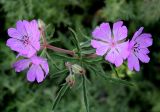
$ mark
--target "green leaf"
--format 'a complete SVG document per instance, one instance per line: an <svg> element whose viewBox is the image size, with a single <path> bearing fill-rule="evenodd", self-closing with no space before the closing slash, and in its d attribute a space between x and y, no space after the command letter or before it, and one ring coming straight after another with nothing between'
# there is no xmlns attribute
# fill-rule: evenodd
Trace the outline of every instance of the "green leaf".
<svg viewBox="0 0 160 112"><path fill-rule="evenodd" d="M80 43L77 36L76 32L71 28L68 29L72 32L74 38L73 41L78 51L78 54L81 58L81 52Z"/></svg>
<svg viewBox="0 0 160 112"><path fill-rule="evenodd" d="M45 55L46 49L43 49L41 53L40 52L40 57L43 57Z"/></svg>
<svg viewBox="0 0 160 112"><path fill-rule="evenodd" d="M86 82L86 78L87 77L83 76L83 94L84 102L86 110L86 112L89 112L89 105L87 93Z"/></svg>
<svg viewBox="0 0 160 112"><path fill-rule="evenodd" d="M81 42L80 45L80 47L83 48L90 47L91 45L91 41L89 40L85 42Z"/></svg>
<svg viewBox="0 0 160 112"><path fill-rule="evenodd" d="M124 80L117 78L113 78L106 75L100 74L100 76L102 76L105 80L109 80L113 82L118 84L122 84L128 86L133 86L131 87L136 86L134 84L125 80Z"/></svg>
<svg viewBox="0 0 160 112"><path fill-rule="evenodd" d="M69 87L67 83L66 83L61 87L60 91L59 91L57 96L53 104L52 110L54 111L54 110L59 102L60 102L61 99L68 89Z"/></svg>
<svg viewBox="0 0 160 112"><path fill-rule="evenodd" d="M102 57L99 57L95 58L83 58L83 61L87 63L91 63L100 62L104 59Z"/></svg>
<svg viewBox="0 0 160 112"><path fill-rule="evenodd" d="M47 57L55 67L59 70L60 70L60 69L56 64L46 50L45 53Z"/></svg>
<svg viewBox="0 0 160 112"><path fill-rule="evenodd" d="M85 50L81 51L81 54L91 54L95 53L95 49L91 49L89 50Z"/></svg>
<svg viewBox="0 0 160 112"><path fill-rule="evenodd" d="M84 34L80 28L79 27L79 31L82 36L88 40L89 40L91 39L92 38Z"/></svg>
<svg viewBox="0 0 160 112"><path fill-rule="evenodd" d="M62 74L66 74L68 71L68 69L64 69L64 70L59 71L55 73L50 76L52 78L56 78L62 75Z"/></svg>
<svg viewBox="0 0 160 112"><path fill-rule="evenodd" d="M48 37L48 40L50 40L53 36L55 32L55 28L54 27L51 33ZM55 39L54 38L54 40L55 40Z"/></svg>
<svg viewBox="0 0 160 112"><path fill-rule="evenodd" d="M64 61L75 62L79 62L79 59L77 58L72 57L68 57L68 56L56 53L52 53L52 54L55 59L59 59Z"/></svg>
<svg viewBox="0 0 160 112"><path fill-rule="evenodd" d="M90 66L92 65L88 65L88 67L90 67L94 72L96 74L99 76L103 77L105 80L110 81L114 83L126 85L126 86L130 86L134 87L136 86L132 83L125 80L120 79L118 78L114 78L109 76L108 77L106 73L105 75L105 72L99 69L95 69L97 68Z"/></svg>
<svg viewBox="0 0 160 112"><path fill-rule="evenodd" d="M115 72L116 76L119 78L118 72L117 71L110 62L109 64L113 72Z"/></svg>
<svg viewBox="0 0 160 112"><path fill-rule="evenodd" d="M59 38L57 39L53 39L48 41L48 44L55 43L61 41Z"/></svg>

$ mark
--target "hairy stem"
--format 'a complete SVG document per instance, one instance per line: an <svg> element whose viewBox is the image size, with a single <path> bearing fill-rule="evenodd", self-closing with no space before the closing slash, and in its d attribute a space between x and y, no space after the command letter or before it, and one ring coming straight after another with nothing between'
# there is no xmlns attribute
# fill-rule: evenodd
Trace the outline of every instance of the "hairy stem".
<svg viewBox="0 0 160 112"><path fill-rule="evenodd" d="M44 46L48 45L47 44L46 36L45 35L44 29L45 28L41 27L40 30L42 37Z"/></svg>
<svg viewBox="0 0 160 112"><path fill-rule="evenodd" d="M56 52L58 52L68 54L72 56L76 55L75 54L75 52L73 51L64 49L57 47L47 44L45 47Z"/></svg>
<svg viewBox="0 0 160 112"><path fill-rule="evenodd" d="M41 49L45 49L46 48L54 51L57 52L68 54L72 56L75 56L75 52L71 50L67 50L62 48L56 47L49 44L48 43L46 39L46 37L45 32L43 27L41 27L40 30L42 37L43 41L43 45L42 45ZM95 54L90 54L85 57L91 58L94 58L98 56Z"/></svg>

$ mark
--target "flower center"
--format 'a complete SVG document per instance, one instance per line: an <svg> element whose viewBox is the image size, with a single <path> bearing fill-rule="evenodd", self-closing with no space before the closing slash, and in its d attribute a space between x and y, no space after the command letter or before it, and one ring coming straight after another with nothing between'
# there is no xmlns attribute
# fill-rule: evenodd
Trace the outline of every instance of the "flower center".
<svg viewBox="0 0 160 112"><path fill-rule="evenodd" d="M132 50L136 53L138 53L140 49L140 44L139 43L135 43L133 47L132 46Z"/></svg>
<svg viewBox="0 0 160 112"><path fill-rule="evenodd" d="M116 45L116 42L112 41L110 44L110 45L113 49Z"/></svg>
<svg viewBox="0 0 160 112"><path fill-rule="evenodd" d="M25 35L22 37L22 41L25 46L26 46L30 43L29 38L29 37Z"/></svg>

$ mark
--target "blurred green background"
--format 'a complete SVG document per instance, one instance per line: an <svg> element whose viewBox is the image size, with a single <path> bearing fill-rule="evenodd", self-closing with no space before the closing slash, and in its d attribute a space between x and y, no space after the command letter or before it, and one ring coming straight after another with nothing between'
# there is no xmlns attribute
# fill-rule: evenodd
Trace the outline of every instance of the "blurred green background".
<svg viewBox="0 0 160 112"><path fill-rule="evenodd" d="M88 71L88 78L91 82L87 84L88 91L88 95L90 106L90 111L93 112L160 112L160 42L159 38L160 34L160 0L0 0L0 112L50 112L56 95L60 88L66 74L61 74L60 78L55 78L49 77L53 74L58 71L50 62L50 73L44 82L40 84L27 82L25 74L27 72L17 73L11 68L12 63L16 61L16 54L8 48L5 44L8 38L7 31L8 27L14 27L17 20L24 19L28 20L37 19L43 20L47 26L47 32L48 38L53 41L53 45L68 49L73 49L74 45L71 41L71 35L68 30L68 27L73 27L78 33L80 28L82 33L91 38L91 33L94 27L105 21L112 22L119 20L124 20L124 24L129 28L129 38L131 38L133 34L139 27L144 26L144 31L152 34L154 42L152 47L150 47L150 55L151 59L149 64L141 64L141 72L130 72L126 66L124 65L117 69L122 79L133 81L137 86L137 88L126 86L120 84L112 83L101 78L90 71ZM56 112L85 112L85 109L82 98L82 90L80 86L80 79L77 77L75 86L67 92L56 109ZM54 62L60 69L64 69L64 62L52 57ZM105 65L102 65L106 73L113 74L109 66ZM82 35L78 37L81 42L86 40Z"/></svg>

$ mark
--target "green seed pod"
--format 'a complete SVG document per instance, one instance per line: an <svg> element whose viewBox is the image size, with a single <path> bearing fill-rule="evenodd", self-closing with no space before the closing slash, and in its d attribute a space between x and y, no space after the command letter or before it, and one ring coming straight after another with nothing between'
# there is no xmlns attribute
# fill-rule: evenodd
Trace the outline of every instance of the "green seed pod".
<svg viewBox="0 0 160 112"><path fill-rule="evenodd" d="M71 74L66 77L66 81L69 85L70 87L74 86L75 82L75 76Z"/></svg>
<svg viewBox="0 0 160 112"><path fill-rule="evenodd" d="M84 75L85 74L85 70L80 66L76 64L73 64L71 68L72 68L72 72L75 74Z"/></svg>

